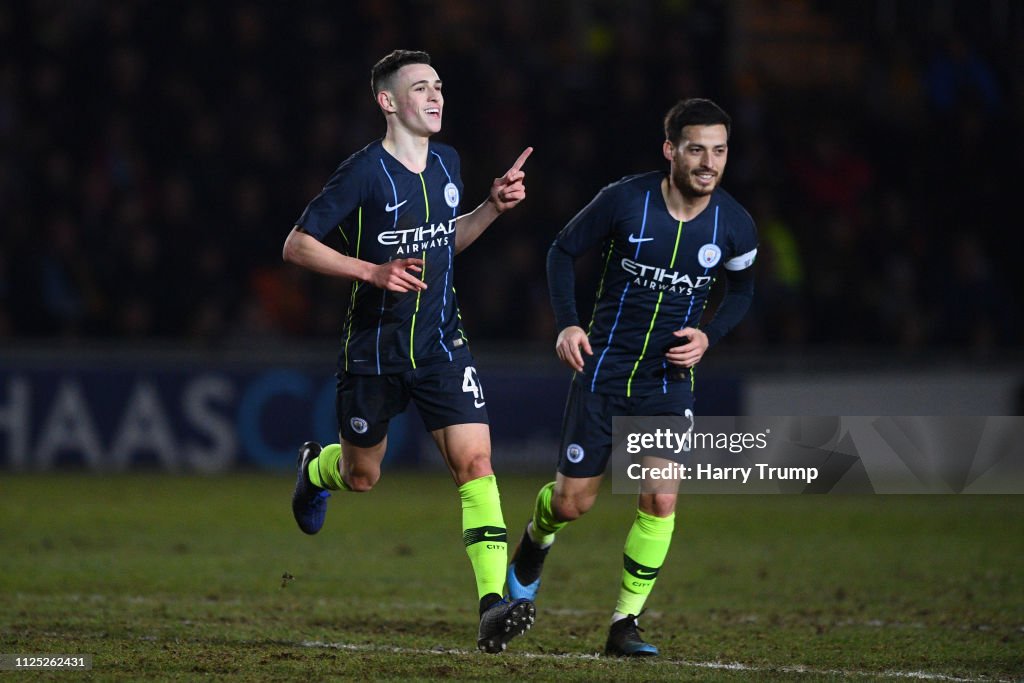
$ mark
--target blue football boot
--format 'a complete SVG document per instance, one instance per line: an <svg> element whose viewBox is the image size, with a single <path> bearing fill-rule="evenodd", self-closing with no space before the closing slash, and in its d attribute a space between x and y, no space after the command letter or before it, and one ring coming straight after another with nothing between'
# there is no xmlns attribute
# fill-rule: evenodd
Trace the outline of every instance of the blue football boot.
<svg viewBox="0 0 1024 683"><path fill-rule="evenodd" d="M312 535L320 531L324 523L326 514L327 500L330 496L330 492L312 483L308 474L308 465L319 453L322 447L317 443L311 441L303 444L300 448L298 454L298 469L296 483L292 498L292 508L294 517L299 527L304 533Z"/></svg>
<svg viewBox="0 0 1024 683"><path fill-rule="evenodd" d="M538 547L530 537L527 528L513 554L507 573L506 580L510 598L515 599L525 599L535 602L541 581L541 573L544 561L551 546L544 548ZM520 575L527 577L536 577L531 581L525 583L520 579Z"/></svg>

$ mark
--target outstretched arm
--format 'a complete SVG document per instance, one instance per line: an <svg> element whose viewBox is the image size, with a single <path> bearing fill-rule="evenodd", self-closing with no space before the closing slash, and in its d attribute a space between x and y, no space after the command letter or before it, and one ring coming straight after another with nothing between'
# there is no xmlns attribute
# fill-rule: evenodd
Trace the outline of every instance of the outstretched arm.
<svg viewBox="0 0 1024 683"><path fill-rule="evenodd" d="M414 258L396 259L383 264L375 264L345 255L325 245L296 225L289 234L285 242L282 255L284 260L315 272L344 279L353 279L371 284L379 288L397 292L406 292L426 289L427 285L409 271L421 272L423 260Z"/></svg>
<svg viewBox="0 0 1024 683"><path fill-rule="evenodd" d="M456 229L455 252L458 253L473 243L500 214L514 207L525 198L526 193L524 181L526 173L521 170L523 165L534 149L528 146L508 171L502 176L493 181L488 198L471 212L457 218Z"/></svg>

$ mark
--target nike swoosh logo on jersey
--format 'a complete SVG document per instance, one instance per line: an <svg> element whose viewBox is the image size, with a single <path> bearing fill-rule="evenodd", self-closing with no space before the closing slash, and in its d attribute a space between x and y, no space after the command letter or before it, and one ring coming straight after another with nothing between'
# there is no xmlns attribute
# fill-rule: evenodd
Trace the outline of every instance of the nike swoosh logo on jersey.
<svg viewBox="0 0 1024 683"><path fill-rule="evenodd" d="M656 576L659 572L656 570L649 571L637 570L636 575L639 578L647 578Z"/></svg>
<svg viewBox="0 0 1024 683"><path fill-rule="evenodd" d="M396 210L407 202L409 200L404 200L399 203L392 206L390 203L386 204L385 209L386 212L391 212Z"/></svg>
<svg viewBox="0 0 1024 683"><path fill-rule="evenodd" d="M484 531L483 536L486 538L499 538L505 534L499 532L493 533L495 532Z"/></svg>
<svg viewBox="0 0 1024 683"><path fill-rule="evenodd" d="M476 408L480 408L484 406L486 402L482 400L474 400L474 405Z"/></svg>
<svg viewBox="0 0 1024 683"><path fill-rule="evenodd" d="M648 241L652 241L654 239L651 237L635 237L632 233L628 237L628 241L631 243L637 244Z"/></svg>

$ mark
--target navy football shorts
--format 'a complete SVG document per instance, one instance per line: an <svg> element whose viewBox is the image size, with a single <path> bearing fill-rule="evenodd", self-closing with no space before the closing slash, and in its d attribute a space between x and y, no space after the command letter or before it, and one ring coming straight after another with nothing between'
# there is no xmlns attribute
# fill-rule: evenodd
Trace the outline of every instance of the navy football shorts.
<svg viewBox="0 0 1024 683"><path fill-rule="evenodd" d="M489 424L483 390L471 357L451 362L443 362L420 367L403 373L390 375L359 375L344 373L339 375L336 404L339 432L343 439L359 447L368 448L380 443L386 437L390 420L404 411L410 400L414 402L429 432L456 424L473 423Z"/></svg>
<svg viewBox="0 0 1024 683"><path fill-rule="evenodd" d="M688 382L675 382L667 384L667 393L656 392L641 396L630 397L594 393L574 381L571 386L564 413L559 456L557 470L565 476L584 478L603 475L612 451L612 416L682 416L693 407L693 395Z"/></svg>

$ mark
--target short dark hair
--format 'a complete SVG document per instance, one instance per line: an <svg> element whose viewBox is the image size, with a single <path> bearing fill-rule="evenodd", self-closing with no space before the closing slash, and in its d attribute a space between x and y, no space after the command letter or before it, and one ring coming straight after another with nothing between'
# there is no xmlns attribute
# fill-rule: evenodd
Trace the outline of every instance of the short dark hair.
<svg viewBox="0 0 1024 683"><path fill-rule="evenodd" d="M674 144L681 142L683 127L694 125L725 125L727 133L727 140L731 130L731 117L715 103L709 99L697 98L689 98L678 102L667 113L664 120L664 126L666 139Z"/></svg>
<svg viewBox="0 0 1024 683"><path fill-rule="evenodd" d="M371 89L374 97L380 92L391 87L391 79L401 67L411 64L431 64L431 59L429 54L423 51L399 50L394 50L376 63L371 69Z"/></svg>

